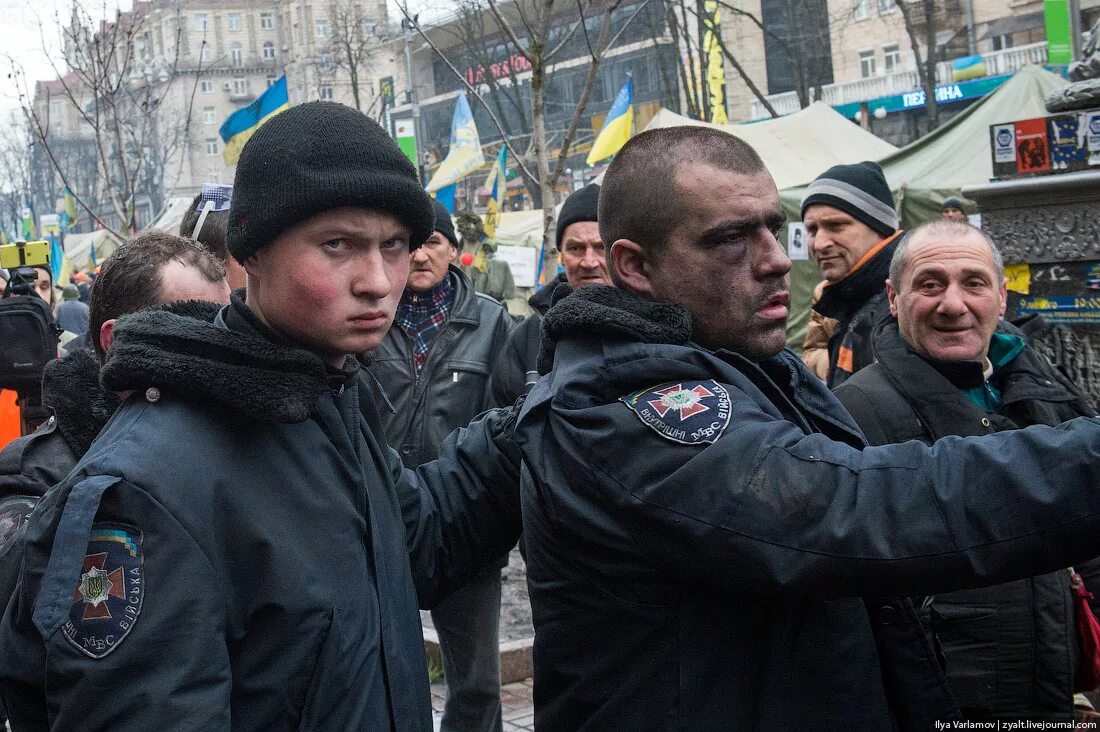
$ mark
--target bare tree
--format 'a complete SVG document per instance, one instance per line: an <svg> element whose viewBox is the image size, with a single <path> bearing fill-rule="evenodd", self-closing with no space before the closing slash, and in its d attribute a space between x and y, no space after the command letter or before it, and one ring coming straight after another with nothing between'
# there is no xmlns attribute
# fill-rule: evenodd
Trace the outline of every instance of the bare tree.
<svg viewBox="0 0 1100 732"><path fill-rule="evenodd" d="M529 76L530 90L531 144L534 150L536 173L532 171L510 140L511 135L475 84L468 80L433 39L419 25L404 3L397 6L421 36L459 79L464 87L481 103L501 133L504 143L511 151L518 168L526 178L537 178L543 213L543 241L549 243L555 220L556 186L562 175L580 123L595 84L600 63L633 20L643 11L650 0L642 0L631 15L615 32L611 33L612 17L623 0L578 0L576 8L556 0L520 0L503 8L494 0L487 0L488 8L497 25L514 50L524 61ZM546 89L548 77L561 53L578 32L584 36L589 59L584 83L574 106L570 121L558 144L559 153L551 164L551 146L546 127ZM550 266L555 255L552 246L546 246L544 266Z"/></svg>
<svg viewBox="0 0 1100 732"><path fill-rule="evenodd" d="M199 74L191 82L180 74L179 57L183 24L177 13L175 41L156 54L140 4L133 13L117 13L113 21L97 22L83 6L74 2L70 23L59 22L66 67L54 63L57 81L36 85L34 99L27 94L28 80L16 61L9 57L12 72L24 90L20 97L21 109L38 153L95 223L123 239L136 229L138 200L144 197L157 209L163 200L168 165L189 141L192 107ZM185 110L168 113L162 108L177 84L185 85ZM73 154L73 148L92 152L95 187L87 185L87 156ZM67 127L51 117L55 110L76 123Z"/></svg>
<svg viewBox="0 0 1100 732"><path fill-rule="evenodd" d="M355 108L363 112L364 100L360 77L371 69L370 60L371 52L381 39L377 33L379 19L368 16L361 2L353 0L337 0L330 4L329 15L332 29L330 49L332 70L346 72L348 76ZM373 95L374 90L367 90Z"/></svg>
<svg viewBox="0 0 1100 732"><path fill-rule="evenodd" d="M926 123L929 132L938 126L939 110L935 94L937 64L940 60L937 38L937 22L939 15L936 0L897 0L897 6L901 14L905 28L916 63L919 81L925 95Z"/></svg>

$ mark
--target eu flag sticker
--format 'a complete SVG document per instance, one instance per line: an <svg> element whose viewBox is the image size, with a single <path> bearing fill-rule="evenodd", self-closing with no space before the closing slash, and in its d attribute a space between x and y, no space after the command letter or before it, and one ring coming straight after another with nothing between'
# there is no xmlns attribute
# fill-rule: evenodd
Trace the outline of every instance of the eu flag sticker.
<svg viewBox="0 0 1100 732"><path fill-rule="evenodd" d="M723 433L728 426L731 418L731 400L728 391L714 380L664 383L620 398L623 403L632 410L641 421L668 440L685 444L703 444L714 443Z"/></svg>
<svg viewBox="0 0 1100 732"><path fill-rule="evenodd" d="M96 523L92 529L78 582L73 595L68 619L62 628L62 633L73 646L92 658L102 658L114 650L131 631L141 611L144 593L142 534L139 530L124 525Z"/></svg>

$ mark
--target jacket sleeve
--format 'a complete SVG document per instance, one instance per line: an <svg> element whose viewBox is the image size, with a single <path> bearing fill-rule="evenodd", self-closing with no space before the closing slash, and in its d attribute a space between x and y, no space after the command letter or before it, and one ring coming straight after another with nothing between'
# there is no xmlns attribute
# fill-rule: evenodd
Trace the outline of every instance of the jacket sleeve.
<svg viewBox="0 0 1100 732"><path fill-rule="evenodd" d="M490 376L483 394L482 410L490 409L499 406L503 407L510 406L510 404L498 404L493 393L493 371L503 356L510 341L510 337L513 331L517 330L515 322L509 314L506 306L502 303L492 325L492 335L489 348L490 362Z"/></svg>
<svg viewBox="0 0 1100 732"><path fill-rule="evenodd" d="M19 586L0 627L0 654L5 660L0 671L0 689L16 728L107 730L148 728L152 723L160 730L229 729L231 676L225 626L225 590L203 550L175 519L145 492L118 478L98 511L82 509L78 500L90 483L88 478L75 486L63 506L48 506L34 514L27 526L25 556ZM130 526L126 538L142 537L107 552L100 568L108 573L107 600L94 605L83 602L78 586L102 546L87 543L99 535L103 520L116 537L120 526ZM126 550L137 557L131 565L117 564L113 552ZM98 611L97 620L82 619Z"/></svg>
<svg viewBox="0 0 1100 732"><path fill-rule="evenodd" d="M829 363L828 342L838 322L822 315L811 307L803 347L802 358L809 370L823 380L828 377ZM811 305L816 304L820 298L825 282L823 281L816 286L813 293Z"/></svg>
<svg viewBox="0 0 1100 732"><path fill-rule="evenodd" d="M450 435L439 449L439 458L412 470L403 468L399 456L390 448L389 453L390 468L399 496L413 578L421 608L429 608L487 564L508 553L520 536L519 480L520 454L514 440L515 408L492 410Z"/></svg>
<svg viewBox="0 0 1100 732"><path fill-rule="evenodd" d="M1041 574L1100 553L1100 421L1083 417L1055 428L1037 427L976 438L946 438L929 447L917 442L859 449L812 434L766 412L733 388L730 425L713 444L682 444L663 437L620 402L574 407L555 398L531 406L518 427L526 461L540 483L561 479L570 497L621 520L643 553L673 576L723 588L735 587L840 595L922 595Z"/></svg>
<svg viewBox="0 0 1100 732"><path fill-rule="evenodd" d="M528 360L528 331L533 321L538 327L538 318L529 317L512 329L493 367L489 387L489 396L492 407L507 407L513 405L519 397L525 393L526 373L535 367Z"/></svg>

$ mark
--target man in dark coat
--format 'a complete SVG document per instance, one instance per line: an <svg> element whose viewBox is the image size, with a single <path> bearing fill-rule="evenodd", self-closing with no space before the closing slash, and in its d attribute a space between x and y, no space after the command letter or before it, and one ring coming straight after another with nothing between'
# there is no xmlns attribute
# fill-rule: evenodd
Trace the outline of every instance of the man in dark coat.
<svg viewBox="0 0 1100 732"><path fill-rule="evenodd" d="M518 456L510 441L509 412L492 412L446 440L438 460L411 472L386 443L372 395L352 355L375 349L388 330L408 274L409 252L431 235L433 216L412 165L380 127L355 110L331 102L313 102L293 107L267 121L246 144L237 167L229 232L229 250L248 272L247 301L237 296L211 322L150 310L119 319L101 376L105 387L130 395L67 479L46 494L27 523L24 562L18 589L0 625L0 689L16 727L97 730L155 726L164 730L218 729L431 730L431 708L417 605L431 605L513 544L518 536Z"/></svg>
<svg viewBox="0 0 1100 732"><path fill-rule="evenodd" d="M945 220L923 225L904 238L895 252L887 287L891 316L880 321L874 337L875 363L861 370L837 389L837 396L861 427L871 445L892 444L914 439L930 444L949 435L974 436L1040 424L1057 425L1072 418L1097 414L1075 387L1019 336L998 324L1005 308L1005 279L1000 255L981 231L965 223ZM1059 571L989 587L937 595L931 606L931 625L943 648L951 691L967 719L972 720L1072 720L1074 676L1079 654L1069 572ZM1001 510L993 502L985 510Z"/></svg>
<svg viewBox="0 0 1100 732"><path fill-rule="evenodd" d="M526 397L516 432L525 462L522 503L535 634L535 721L539 729L925 731L959 716L910 601L877 599L921 595L1052 571L1100 552L1100 420L1081 418L1055 429L1039 426L968 440L947 437L932 449L917 442L866 449L859 428L821 382L785 346L790 261L775 236L785 220L774 182L753 150L737 138L707 128L683 127L643 132L623 146L605 175L600 196L600 227L617 287L588 286L559 301L544 317L545 375Z"/></svg>
<svg viewBox="0 0 1100 732"><path fill-rule="evenodd" d="M566 282L574 289L593 284L611 285L607 268L606 255L597 225L597 209L599 186L593 183L571 194L564 202L558 216L556 231L556 243L564 271L530 297L528 302L534 311L514 329L494 367L490 387L492 402L498 406L511 405L537 381L537 364L542 316L550 307L555 290L559 284Z"/></svg>
<svg viewBox="0 0 1100 732"><path fill-rule="evenodd" d="M397 447L407 468L437 458L439 446L450 432L467 424L487 407L489 371L507 337L513 322L501 302L475 291L466 275L451 264L457 255L457 241L448 210L434 200L435 230L422 247L412 253L408 281L397 308L395 324L369 359L369 368L390 399L393 410L383 410L381 418L386 435ZM502 728L499 655L499 620L502 568L507 562L506 553L503 559L487 567L431 610L434 627L438 633L448 693L441 728L445 732L499 732Z"/></svg>
<svg viewBox="0 0 1100 732"><path fill-rule="evenodd" d="M837 322L828 341L829 367L826 382L830 388L840 384L853 373L872 362L871 331L887 309L884 287L890 260L900 235L893 197L880 165L869 161L851 165L839 165L829 169L809 185L801 204L801 216L809 237L810 251L826 282L820 298L813 307L816 312Z"/></svg>

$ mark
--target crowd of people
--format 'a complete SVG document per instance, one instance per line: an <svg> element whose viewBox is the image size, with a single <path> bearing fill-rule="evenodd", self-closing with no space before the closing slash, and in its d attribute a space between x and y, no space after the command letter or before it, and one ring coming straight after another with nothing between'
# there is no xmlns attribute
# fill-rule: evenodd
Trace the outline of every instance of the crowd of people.
<svg viewBox="0 0 1100 732"><path fill-rule="evenodd" d="M995 243L964 219L965 201L946 199L943 218L903 231L882 169L870 162L832 167L807 187L800 214L821 277L802 359L786 348L791 262L777 238L786 220L772 176L750 145L709 127L668 128L635 135L614 158L601 184L578 189L561 205L554 237L562 272L530 297L531 314L516 322L503 303L515 286L477 221L452 215L424 193L412 164L378 125L350 107L314 101L270 118L243 147L232 190L198 195L176 234L149 231L123 244L104 262L82 309L80 282L63 289L56 319L76 336L43 373L42 398L52 418L0 452L0 697L12 729L432 730L432 715L419 609L429 610L440 639L448 695L441 725L446 732L502 730L498 629L502 566L518 541L526 561L533 622L535 721L537 730L930 730L954 723L1026 720L1073 724L1076 692L1096 686L1089 646L1080 636L1086 584L1100 580L1100 420L1083 394L1005 320L1005 270ZM51 278L40 294L57 299Z"/></svg>

